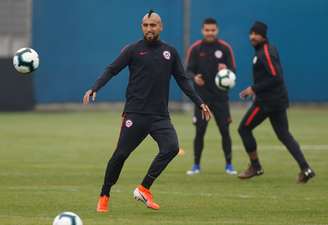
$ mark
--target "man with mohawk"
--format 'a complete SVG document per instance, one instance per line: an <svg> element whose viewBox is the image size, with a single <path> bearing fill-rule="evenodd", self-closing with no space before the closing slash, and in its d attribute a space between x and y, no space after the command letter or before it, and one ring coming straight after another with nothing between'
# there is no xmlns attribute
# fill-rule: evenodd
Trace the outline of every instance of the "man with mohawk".
<svg viewBox="0 0 328 225"><path fill-rule="evenodd" d="M111 158L108 162L104 180L97 207L97 212L107 212L110 196L111 187L117 182L124 163L132 151L149 135L157 142L159 148L159 152L153 161L146 175L140 185L134 190L133 194L135 199L142 202L149 208L157 210L161 207L153 201L153 196L149 189L155 180L177 154L179 150L178 138L175 130L170 120L168 109L168 104L169 88L171 75L173 75L179 86L182 90L200 109L204 119L209 120L211 116L211 112L207 106L193 89L189 83L179 56L176 49L160 40L160 34L163 28L162 22L160 16L151 10L143 17L141 27L145 38L124 48L119 56L113 63L109 65L104 74L100 76L92 88L85 93L83 100L83 104L88 104L90 97L95 101L96 94L112 77L116 75L124 68L128 66L130 75L126 93L126 101L123 113L123 119L122 126L117 146Z"/></svg>

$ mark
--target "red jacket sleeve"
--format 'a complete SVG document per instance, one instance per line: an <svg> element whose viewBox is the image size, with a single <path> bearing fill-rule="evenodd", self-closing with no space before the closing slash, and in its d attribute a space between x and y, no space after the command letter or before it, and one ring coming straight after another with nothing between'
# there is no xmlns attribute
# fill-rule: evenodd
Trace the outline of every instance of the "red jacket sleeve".
<svg viewBox="0 0 328 225"><path fill-rule="evenodd" d="M267 79L259 83L253 85L252 88L256 94L257 93L258 93L276 86L280 84L284 81L283 80L281 72L278 68L280 67L279 56L277 51L274 47L270 46L267 44L265 44L263 50L263 57L260 59L264 66L267 73Z"/></svg>
<svg viewBox="0 0 328 225"><path fill-rule="evenodd" d="M197 52L195 47L199 45L201 42L201 40L197 41L193 44L190 47L187 52L186 61L186 69L188 77L192 78L193 77L197 74Z"/></svg>
<svg viewBox="0 0 328 225"><path fill-rule="evenodd" d="M228 69L232 70L235 74L236 72L236 64L234 55L232 47L226 42L222 40L219 40L219 44L220 42L225 48L225 53L227 56L227 65L226 65Z"/></svg>

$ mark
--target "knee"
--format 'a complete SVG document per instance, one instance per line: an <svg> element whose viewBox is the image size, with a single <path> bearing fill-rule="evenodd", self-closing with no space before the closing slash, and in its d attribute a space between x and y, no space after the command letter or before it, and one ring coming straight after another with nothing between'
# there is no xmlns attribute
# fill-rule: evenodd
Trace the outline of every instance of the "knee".
<svg viewBox="0 0 328 225"><path fill-rule="evenodd" d="M116 150L113 155L111 159L111 160L118 161L124 161L128 158L129 154L124 151Z"/></svg>
<svg viewBox="0 0 328 225"><path fill-rule="evenodd" d="M250 131L246 126L242 125L240 125L238 129L238 132L241 137L242 137L248 134Z"/></svg>
<svg viewBox="0 0 328 225"><path fill-rule="evenodd" d="M293 140L293 139L292 135L288 132L281 132L277 134L278 140L284 144L288 143L289 141Z"/></svg>
<svg viewBox="0 0 328 225"><path fill-rule="evenodd" d="M177 154L178 156L179 151L179 147L176 147L178 148L174 148L176 149L172 151L172 154L174 158Z"/></svg>
<svg viewBox="0 0 328 225"><path fill-rule="evenodd" d="M225 139L230 138L229 125L230 124L226 124L219 126L220 128L220 132L223 139Z"/></svg>
<svg viewBox="0 0 328 225"><path fill-rule="evenodd" d="M179 152L179 147L177 143L176 144L172 144L169 149L171 150L169 151L173 154L172 155L176 156Z"/></svg>
<svg viewBox="0 0 328 225"><path fill-rule="evenodd" d="M199 127L197 127L196 130L196 138L201 139L203 139L205 135L205 127L201 126Z"/></svg>
<svg viewBox="0 0 328 225"><path fill-rule="evenodd" d="M178 143L174 142L170 142L172 143L167 143L167 145L165 147L167 154L172 155L173 157L177 155L179 152L179 147Z"/></svg>

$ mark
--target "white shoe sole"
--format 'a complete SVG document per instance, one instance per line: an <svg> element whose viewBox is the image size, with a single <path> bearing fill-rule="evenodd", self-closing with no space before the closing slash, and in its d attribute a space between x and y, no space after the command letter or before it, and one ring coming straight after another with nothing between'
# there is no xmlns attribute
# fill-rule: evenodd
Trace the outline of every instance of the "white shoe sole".
<svg viewBox="0 0 328 225"><path fill-rule="evenodd" d="M226 170L225 172L230 175L237 175L237 171L232 171Z"/></svg>
<svg viewBox="0 0 328 225"><path fill-rule="evenodd" d="M190 170L186 172L186 175L192 176L193 175L199 174L200 172L200 170L196 170L194 171Z"/></svg>
<svg viewBox="0 0 328 225"><path fill-rule="evenodd" d="M156 209L152 207L149 205L148 204L148 200L147 202L146 198L144 198L142 194L138 189L139 188L136 188L133 193L134 199L143 203L144 203L144 204L146 207L154 210L159 210L157 209Z"/></svg>
<svg viewBox="0 0 328 225"><path fill-rule="evenodd" d="M133 193L134 198L135 200L143 202L145 205L147 201L146 200L143 196L139 191L138 188L136 188Z"/></svg>
<svg viewBox="0 0 328 225"><path fill-rule="evenodd" d="M151 208L148 204L147 199L146 201L146 197L145 199L142 194L138 189L139 188L136 188L133 193L134 199L143 203L144 203L145 206L149 208Z"/></svg>

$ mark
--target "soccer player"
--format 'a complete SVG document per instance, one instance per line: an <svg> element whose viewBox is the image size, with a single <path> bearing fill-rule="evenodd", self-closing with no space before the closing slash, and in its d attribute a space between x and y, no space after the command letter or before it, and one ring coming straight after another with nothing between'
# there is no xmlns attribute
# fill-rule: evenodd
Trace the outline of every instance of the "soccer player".
<svg viewBox="0 0 328 225"><path fill-rule="evenodd" d="M97 212L107 212L110 196L110 191L112 187L117 181L125 161L135 148L149 135L157 142L160 151L153 161L146 175L141 183L133 192L135 199L143 202L147 207L155 210L159 209L159 205L154 202L152 194L149 189L155 180L177 154L179 149L177 134L170 120L168 109L168 100L170 79L172 73L183 92L199 107L204 119L209 119L211 114L209 109L193 89L189 83L182 64L176 49L165 43L160 40L160 34L162 30L162 24L160 16L152 10L143 17L141 26L144 35L144 39L130 45L123 49L121 53L118 57L106 70L102 76L100 76L92 88L85 93L83 100L84 104L88 104L91 96L93 101L96 99L96 93L114 76L118 74L122 69L128 66L130 72L128 86L126 92L126 101L123 114L123 120L120 134L117 146L111 158L108 163L102 188L97 207Z"/></svg>
<svg viewBox="0 0 328 225"><path fill-rule="evenodd" d="M260 124L267 118L269 118L274 131L279 139L286 147L298 164L301 171L298 177L298 183L305 183L316 175L310 167L308 163L305 159L299 145L290 132L288 123L287 110L289 103L287 91L286 87L284 83L282 67L280 63L280 58L277 49L269 43L267 36L267 25L261 22L255 22L250 31L250 41L255 49L255 55L253 59L253 76L254 84L241 92L239 96L243 99L253 96L254 102L242 120L239 127L239 133L242 139L245 148L249 156L251 164L248 169L239 174L239 178L246 179L263 174L263 170L258 157L256 140L253 135L252 130Z"/></svg>
<svg viewBox="0 0 328 225"><path fill-rule="evenodd" d="M203 39L195 42L189 49L187 57L187 72L190 77L193 77L194 85L195 89L208 106L210 107L214 115L215 121L219 129L222 139L222 147L224 154L226 163L225 168L226 173L233 175L237 174L232 164L232 147L229 129L229 125L231 121L228 92L218 89L215 83L215 77L219 70L227 68L235 72L236 68L235 61L232 49L228 43L218 38L219 29L216 20L212 18L208 18L203 21L202 30ZM194 163L191 170L187 171L187 175L193 175L199 173L201 168L200 167L201 156L204 145L204 138L208 122L202 119L200 107L195 107L193 121L196 128L196 133L194 139Z"/></svg>

